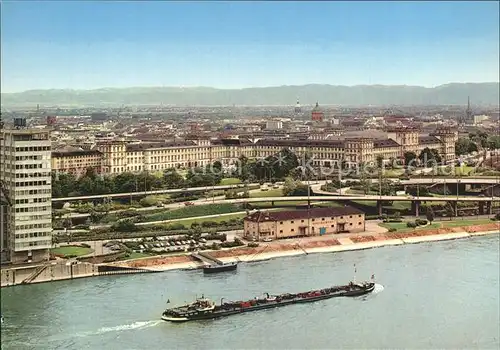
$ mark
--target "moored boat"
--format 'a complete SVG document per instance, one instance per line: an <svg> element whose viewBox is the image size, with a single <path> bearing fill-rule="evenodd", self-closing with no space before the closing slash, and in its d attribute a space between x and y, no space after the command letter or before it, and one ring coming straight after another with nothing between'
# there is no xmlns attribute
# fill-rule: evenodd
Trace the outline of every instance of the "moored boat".
<svg viewBox="0 0 500 350"><path fill-rule="evenodd" d="M166 321L175 322L182 322L196 320L212 319L222 317L248 312L284 306L294 304L311 302L338 297L352 297L364 295L372 292L375 288L374 276L372 274L372 281L358 283L356 282L351 282L347 285L335 286L328 288L293 294L289 293L278 295L270 295L265 292L265 297L242 301L223 302L223 298L219 305L209 299L203 297L196 300L192 303L178 307L171 308L164 311L161 318Z"/></svg>
<svg viewBox="0 0 500 350"><path fill-rule="evenodd" d="M230 262L232 263L214 264L209 265L203 267L203 272L206 273L214 273L226 271L233 271L237 269L238 264L235 262Z"/></svg>

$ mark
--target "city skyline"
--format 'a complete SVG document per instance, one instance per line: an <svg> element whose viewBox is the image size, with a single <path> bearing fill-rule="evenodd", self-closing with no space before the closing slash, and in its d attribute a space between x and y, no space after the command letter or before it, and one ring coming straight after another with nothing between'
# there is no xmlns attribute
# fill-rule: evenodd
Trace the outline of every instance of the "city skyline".
<svg viewBox="0 0 500 350"><path fill-rule="evenodd" d="M84 2L2 2L2 92L17 92L36 89L87 89L162 86L189 87L212 87L220 89L313 84L352 85L406 85L430 87L457 82L498 82L499 73L498 2L345 3L341 2L303 3L234 3L218 2L208 3L172 2L126 3Z"/></svg>

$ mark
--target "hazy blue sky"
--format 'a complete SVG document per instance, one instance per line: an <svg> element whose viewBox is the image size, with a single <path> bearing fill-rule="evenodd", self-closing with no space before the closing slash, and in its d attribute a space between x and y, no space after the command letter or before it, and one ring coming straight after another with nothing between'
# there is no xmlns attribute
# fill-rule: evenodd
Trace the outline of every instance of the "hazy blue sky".
<svg viewBox="0 0 500 350"><path fill-rule="evenodd" d="M31 89L62 88L84 89L106 87L145 86L207 86L230 88L317 83L339 85L374 84L399 84L432 86L453 82L499 81L499 2L408 2L404 3L362 2L269 2L109 2L93 1L83 2L2 2L2 92L10 92Z"/></svg>

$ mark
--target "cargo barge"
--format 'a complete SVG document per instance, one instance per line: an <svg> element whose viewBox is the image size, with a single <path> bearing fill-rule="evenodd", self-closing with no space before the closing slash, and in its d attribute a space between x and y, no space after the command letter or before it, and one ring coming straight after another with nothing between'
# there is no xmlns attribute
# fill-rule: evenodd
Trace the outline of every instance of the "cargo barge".
<svg viewBox="0 0 500 350"><path fill-rule="evenodd" d="M162 315L162 320L173 322L180 322L211 319L249 312L301 303L313 302L338 297L354 297L364 295L372 292L375 287L374 277L372 274L372 281L359 283L351 282L347 285L335 286L324 289L292 294L288 293L274 296L265 293L265 297L244 301L224 302L222 298L219 305L209 299L203 297L197 299L193 303L165 310Z"/></svg>

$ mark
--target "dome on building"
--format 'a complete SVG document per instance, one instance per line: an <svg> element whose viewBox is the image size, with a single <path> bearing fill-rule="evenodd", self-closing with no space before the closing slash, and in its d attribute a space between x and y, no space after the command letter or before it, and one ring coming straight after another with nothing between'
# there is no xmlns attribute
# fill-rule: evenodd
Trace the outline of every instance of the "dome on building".
<svg viewBox="0 0 500 350"><path fill-rule="evenodd" d="M324 117L324 113L323 112L319 106L318 102L317 102L315 107L312 109L311 113L311 117L313 121L317 121L322 122Z"/></svg>
<svg viewBox="0 0 500 350"><path fill-rule="evenodd" d="M321 112L321 107L320 109L319 105L317 101L316 104L312 111L313 112Z"/></svg>

